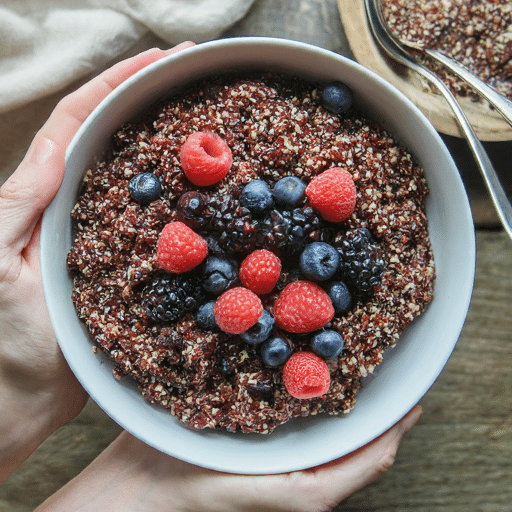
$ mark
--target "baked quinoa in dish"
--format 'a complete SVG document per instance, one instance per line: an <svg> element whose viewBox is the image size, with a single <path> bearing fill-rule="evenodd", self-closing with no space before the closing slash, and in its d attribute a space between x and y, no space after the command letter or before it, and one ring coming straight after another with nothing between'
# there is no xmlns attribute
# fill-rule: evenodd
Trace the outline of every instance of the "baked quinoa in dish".
<svg viewBox="0 0 512 512"><path fill-rule="evenodd" d="M422 0L382 0L383 12L387 22L399 38L423 44L426 49L438 50L457 61L509 99L512 100L512 3L508 0L433 0L426 2ZM481 101L480 96L469 86L426 57L422 63L439 74L457 95L470 98L475 101Z"/></svg>

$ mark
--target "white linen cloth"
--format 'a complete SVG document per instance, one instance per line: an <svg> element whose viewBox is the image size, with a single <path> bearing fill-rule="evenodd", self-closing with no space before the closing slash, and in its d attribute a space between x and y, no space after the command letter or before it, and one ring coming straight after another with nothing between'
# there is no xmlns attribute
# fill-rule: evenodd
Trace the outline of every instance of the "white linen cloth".
<svg viewBox="0 0 512 512"><path fill-rule="evenodd" d="M172 46L186 40L191 40L197 43L214 39L246 14L254 0L0 0L0 113L8 111L36 99L59 90L75 80L103 67L118 56L127 51L145 35L151 32Z"/></svg>

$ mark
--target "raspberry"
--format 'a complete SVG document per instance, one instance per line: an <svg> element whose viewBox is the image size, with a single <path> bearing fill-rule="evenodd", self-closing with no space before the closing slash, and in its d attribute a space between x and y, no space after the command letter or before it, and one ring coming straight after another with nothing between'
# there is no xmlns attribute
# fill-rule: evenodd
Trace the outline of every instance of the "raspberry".
<svg viewBox="0 0 512 512"><path fill-rule="evenodd" d="M307 399L321 396L328 392L330 385L330 373L326 363L322 358L308 351L300 351L293 354L286 363L283 369L283 380L288 393L294 397L300 399Z"/></svg>
<svg viewBox="0 0 512 512"><path fill-rule="evenodd" d="M196 186L207 186L212 185L223 179L230 169L232 162L232 154L228 145L221 137L214 133L210 132L195 132L190 135L182 146L180 155L182 168L188 179Z"/></svg>
<svg viewBox="0 0 512 512"><path fill-rule="evenodd" d="M313 208L317 210L325 220L338 223L348 219L354 210L356 201L356 188L351 174L345 169L337 167L333 167L313 178L306 188L306 193Z"/></svg>
<svg viewBox="0 0 512 512"><path fill-rule="evenodd" d="M296 333L305 333L312 332L323 327L334 317L334 309L331 301L328 295L321 287L314 283L309 281L296 281L287 285L280 294L275 303L274 310L275 323L279 327L289 332Z"/></svg>
<svg viewBox="0 0 512 512"><path fill-rule="evenodd" d="M217 300L214 307L214 315L218 326L222 331L234 334L239 334L247 330L256 324L263 313L263 307L261 301L257 295L247 288L237 287L224 292Z"/></svg>
<svg viewBox="0 0 512 512"><path fill-rule="evenodd" d="M239 276L242 283L248 288L258 295L263 295L271 292L277 283L279 279L281 271L281 260L273 253L265 249L261 249L252 252L241 263L239 271Z"/></svg>
<svg viewBox="0 0 512 512"><path fill-rule="evenodd" d="M159 237L157 247L157 256L158 262L163 269L171 273L183 273L191 270L201 263L207 255L208 249L207 241L180 221L168 223L163 229Z"/></svg>

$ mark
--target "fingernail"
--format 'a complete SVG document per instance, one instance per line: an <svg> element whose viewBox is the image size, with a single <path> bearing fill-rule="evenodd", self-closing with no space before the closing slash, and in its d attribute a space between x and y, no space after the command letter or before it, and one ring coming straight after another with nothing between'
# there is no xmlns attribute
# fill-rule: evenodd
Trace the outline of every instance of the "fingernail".
<svg viewBox="0 0 512 512"><path fill-rule="evenodd" d="M54 150L54 142L46 137L42 137L37 143L34 149L32 156L32 161L38 165L44 165L48 160L52 154Z"/></svg>

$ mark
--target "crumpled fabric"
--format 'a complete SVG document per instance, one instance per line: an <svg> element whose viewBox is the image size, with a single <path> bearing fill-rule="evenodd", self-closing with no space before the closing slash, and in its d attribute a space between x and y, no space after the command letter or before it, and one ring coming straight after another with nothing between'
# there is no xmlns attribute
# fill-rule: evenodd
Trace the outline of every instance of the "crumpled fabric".
<svg viewBox="0 0 512 512"><path fill-rule="evenodd" d="M214 39L246 14L254 0L36 0L0 0L0 113L9 111L29 102L60 90L74 81L104 67L118 56L129 50L144 36L151 32L172 46L188 40L198 43Z"/></svg>

